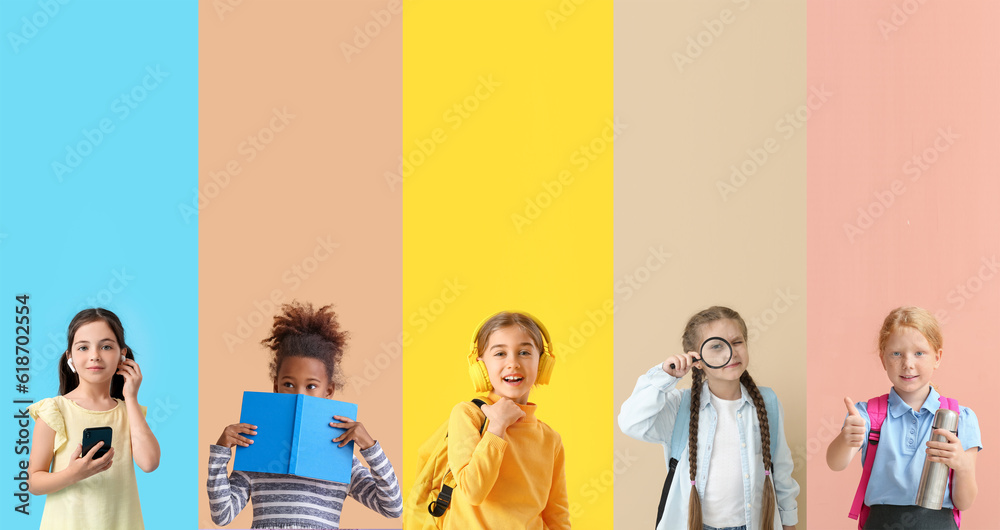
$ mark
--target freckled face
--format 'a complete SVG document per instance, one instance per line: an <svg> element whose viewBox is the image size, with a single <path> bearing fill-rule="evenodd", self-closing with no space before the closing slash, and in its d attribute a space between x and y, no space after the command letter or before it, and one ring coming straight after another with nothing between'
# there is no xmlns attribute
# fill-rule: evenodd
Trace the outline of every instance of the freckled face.
<svg viewBox="0 0 1000 530"><path fill-rule="evenodd" d="M890 335L880 357L888 377L899 394L923 391L929 386L932 375L939 365L943 351L939 349L935 351L929 343L924 335L914 328L903 325Z"/></svg>

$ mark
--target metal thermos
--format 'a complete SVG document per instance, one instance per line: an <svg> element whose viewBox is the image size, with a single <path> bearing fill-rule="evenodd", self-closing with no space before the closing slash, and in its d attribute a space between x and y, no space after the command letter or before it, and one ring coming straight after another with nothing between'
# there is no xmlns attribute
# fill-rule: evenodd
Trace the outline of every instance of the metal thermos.
<svg viewBox="0 0 1000 530"><path fill-rule="evenodd" d="M940 510L947 491L949 468L946 464L938 462L931 462L925 459L916 499L916 505L933 510ZM934 429L945 429L957 434L958 414L954 411L943 408L939 408L934 417L933 424ZM941 435L932 434L929 441L942 442L947 442L946 438Z"/></svg>

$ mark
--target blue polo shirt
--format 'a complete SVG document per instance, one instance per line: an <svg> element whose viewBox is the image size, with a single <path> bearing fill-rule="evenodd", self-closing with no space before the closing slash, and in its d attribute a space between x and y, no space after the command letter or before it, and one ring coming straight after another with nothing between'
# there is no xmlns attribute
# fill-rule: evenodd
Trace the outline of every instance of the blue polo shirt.
<svg viewBox="0 0 1000 530"><path fill-rule="evenodd" d="M901 505L914 505L926 454L926 442L930 439L934 415L940 407L939 394L933 387L919 411L915 411L900 398L893 388L889 393L887 414L881 428L880 439L870 480L865 497L865 505L872 506L880 504ZM958 436L964 450L974 447L981 449L981 434L977 417L971 409L960 405ZM867 402L860 402L855 405L866 423L866 441L871 425L867 410ZM943 504L944 508L954 508L950 496L946 495ZM862 455L867 454L867 441L862 447Z"/></svg>

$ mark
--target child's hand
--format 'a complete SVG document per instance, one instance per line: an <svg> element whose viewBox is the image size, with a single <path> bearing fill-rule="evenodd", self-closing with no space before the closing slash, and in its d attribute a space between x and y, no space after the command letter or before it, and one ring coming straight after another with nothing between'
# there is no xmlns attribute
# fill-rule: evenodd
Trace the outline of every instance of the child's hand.
<svg viewBox="0 0 1000 530"><path fill-rule="evenodd" d="M960 441L957 436L950 431L938 428L940 429L934 429L932 435L940 435L945 437L949 441L943 442L928 441L926 444L928 448L926 452L929 461L943 463L955 471L962 471L970 468L974 468L974 461L970 456L963 448Z"/></svg>
<svg viewBox="0 0 1000 530"><path fill-rule="evenodd" d="M117 369L116 374L122 375L124 379L123 395L126 399L130 398L137 399L137 395L142 379L142 375L138 365L133 359L126 359Z"/></svg>
<svg viewBox="0 0 1000 530"><path fill-rule="evenodd" d="M92 459L98 449L104 445L104 441L99 441L88 453L81 457L82 444L78 444L77 448L72 454L72 458L68 466L72 476L78 481L82 480L101 472L105 471L111 467L114 451L113 447L108 450L106 454L96 459Z"/></svg>
<svg viewBox="0 0 1000 530"><path fill-rule="evenodd" d="M225 428L216 445L218 445L232 448L237 445L243 447L247 447L254 442L242 435L256 435L257 426L244 423L231 424Z"/></svg>
<svg viewBox="0 0 1000 530"><path fill-rule="evenodd" d="M865 440L865 420L860 414L851 398L845 397L844 401L849 414L845 421L841 434L849 447L855 447L860 448L863 444Z"/></svg>
<svg viewBox="0 0 1000 530"><path fill-rule="evenodd" d="M696 352L687 352L670 357L663 362L662 368L665 372L678 379L682 377L688 372L695 362L699 360Z"/></svg>
<svg viewBox="0 0 1000 530"><path fill-rule="evenodd" d="M367 449L373 446L375 442L373 438L369 435L361 422L354 421L349 418L340 416L332 416L341 423L329 423L331 427L346 429L346 432L331 441L335 443L339 443L338 447L343 447L352 441L356 442L359 448L363 450Z"/></svg>
<svg viewBox="0 0 1000 530"><path fill-rule="evenodd" d="M525 416L524 411L520 409L515 402L508 398L504 397L492 405L487 404L482 406L482 410L491 423L491 428L494 424L504 430Z"/></svg>

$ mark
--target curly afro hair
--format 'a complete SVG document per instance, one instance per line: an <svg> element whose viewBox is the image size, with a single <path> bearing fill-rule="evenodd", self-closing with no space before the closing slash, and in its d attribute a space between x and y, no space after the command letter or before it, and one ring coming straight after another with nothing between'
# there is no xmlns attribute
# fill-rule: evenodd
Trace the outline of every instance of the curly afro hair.
<svg viewBox="0 0 1000 530"><path fill-rule="evenodd" d="M260 342L275 353L270 366L272 380L276 380L279 368L283 360L288 357L304 357L318 359L324 363L329 380L338 387L343 384L343 374L340 367L349 333L341 330L337 317L330 304L315 310L310 302L303 304L293 300L291 303L282 305L280 314L275 316L270 336Z"/></svg>

